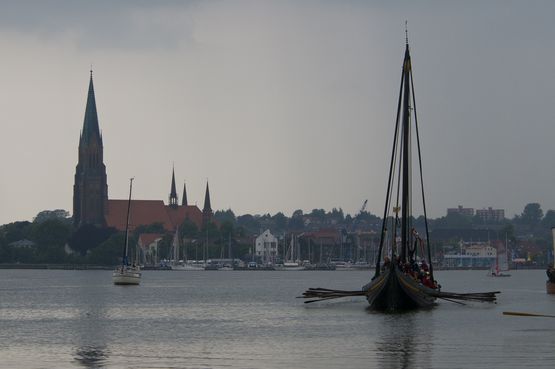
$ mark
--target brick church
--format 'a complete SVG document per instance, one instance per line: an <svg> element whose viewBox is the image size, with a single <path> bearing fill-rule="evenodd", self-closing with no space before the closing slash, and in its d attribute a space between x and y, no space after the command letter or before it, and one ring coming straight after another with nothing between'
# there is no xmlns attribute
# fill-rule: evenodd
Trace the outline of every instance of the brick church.
<svg viewBox="0 0 555 369"><path fill-rule="evenodd" d="M88 224L113 227L121 231L125 230L128 199L108 199L108 192L106 167L103 161L103 140L99 127L92 76L91 72L84 121L79 141L78 158L74 183L73 206L73 219L76 227ZM132 200L130 214L130 229L132 230L138 226L159 223L169 232L173 231L187 219L191 221L200 229L211 221L213 213L211 208L208 182L206 188L204 206L202 211L195 205L189 205L187 201L186 189L184 184L181 204L179 204L175 181L175 174L172 170L171 186L168 205L164 204L163 200Z"/></svg>

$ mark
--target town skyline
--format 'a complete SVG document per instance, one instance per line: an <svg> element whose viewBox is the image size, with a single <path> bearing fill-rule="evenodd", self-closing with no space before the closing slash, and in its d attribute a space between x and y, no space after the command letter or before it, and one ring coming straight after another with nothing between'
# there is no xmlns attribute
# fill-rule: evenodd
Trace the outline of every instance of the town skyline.
<svg viewBox="0 0 555 369"><path fill-rule="evenodd" d="M4 159L4 179L0 185L0 224L31 219L40 211L60 208L71 211L73 178L87 95L89 68L93 68L100 128L103 134L109 199L125 199L129 177L136 177L134 199L168 199L173 164L179 192L186 180L188 201L201 207L207 179L210 184L213 210L231 209L237 214L291 213L295 210L342 208L345 213L355 215L367 198L370 213L382 215L404 41L404 21L408 19L422 147L428 213L433 219L445 215L446 209L461 205L478 209L490 207L505 209L506 218L519 214L527 203L539 202L544 210L555 209L552 185L555 181L551 141L555 134L555 114L549 104L554 76L544 71L555 59L550 43L550 2L534 1L529 5L496 1L488 3L406 5L402 15L396 5L355 2L239 2L136 3L123 1L116 5L104 2L77 9L65 1L55 1L59 8L51 9L48 0L32 9L27 5L1 3L0 42L7 56L0 74L4 134L0 140L0 154Z"/></svg>

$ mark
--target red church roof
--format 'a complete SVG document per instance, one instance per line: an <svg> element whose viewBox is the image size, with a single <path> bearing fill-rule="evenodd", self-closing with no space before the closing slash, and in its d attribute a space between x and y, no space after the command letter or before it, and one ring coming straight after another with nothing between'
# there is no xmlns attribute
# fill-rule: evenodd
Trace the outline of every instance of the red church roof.
<svg viewBox="0 0 555 369"><path fill-rule="evenodd" d="M178 206L174 208L165 205L162 200L131 200L130 219L130 231L141 225L149 225L155 223L161 223L166 231L174 231L177 226L183 223L186 219L190 219L200 229L202 225L202 213L198 207L194 205L190 206ZM105 217L107 226L116 228L121 231L125 230L128 200L109 200Z"/></svg>

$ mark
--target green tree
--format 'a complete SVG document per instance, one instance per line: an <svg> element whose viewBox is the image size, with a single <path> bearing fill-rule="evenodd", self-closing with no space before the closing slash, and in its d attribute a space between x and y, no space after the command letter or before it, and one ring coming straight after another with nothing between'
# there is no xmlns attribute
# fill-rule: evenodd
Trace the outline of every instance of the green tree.
<svg viewBox="0 0 555 369"><path fill-rule="evenodd" d="M215 222L209 222L209 223L205 225L201 231L201 234L199 234L199 238L205 238L212 239L219 238L220 235L219 230Z"/></svg>
<svg viewBox="0 0 555 369"><path fill-rule="evenodd" d="M507 224L501 228L498 233L500 237L504 239L506 236L507 238L507 239L513 243L515 242L515 228L513 224Z"/></svg>
<svg viewBox="0 0 555 369"><path fill-rule="evenodd" d="M310 217L320 221L324 221L326 217L326 213L324 209L313 209L311 213L309 215Z"/></svg>
<svg viewBox="0 0 555 369"><path fill-rule="evenodd" d="M281 212L277 212L272 218L272 220L274 224L275 229L278 231L282 231L286 229L287 225L287 217Z"/></svg>
<svg viewBox="0 0 555 369"><path fill-rule="evenodd" d="M341 208L337 209L338 208L333 208L331 212L329 213L329 217L333 220L339 223L343 222L344 220L344 214L342 209Z"/></svg>
<svg viewBox="0 0 555 369"><path fill-rule="evenodd" d="M555 210L548 210L542 220L542 226L548 229L550 229L553 227L555 227Z"/></svg>
<svg viewBox="0 0 555 369"><path fill-rule="evenodd" d="M255 233L259 232L260 228L260 223L258 218L250 214L247 214L237 217L237 225L243 227L246 231L250 232Z"/></svg>
<svg viewBox="0 0 555 369"><path fill-rule="evenodd" d="M61 246L65 245L69 238L71 233L71 226L66 222L61 219L51 218L38 223L33 223L31 230L31 237L34 242L41 246L61 245Z"/></svg>
<svg viewBox="0 0 555 369"><path fill-rule="evenodd" d="M87 224L77 229L71 236L68 241L71 248L73 250L80 253L80 255L85 256L89 250L94 249L107 240L117 231L113 228L109 228L97 227L93 225Z"/></svg>
<svg viewBox="0 0 555 369"><path fill-rule="evenodd" d="M236 217L234 213L231 209L227 209L229 210L219 210L214 213L214 219L219 222L222 223L226 221L231 222L229 223L235 224L236 220Z"/></svg>
<svg viewBox="0 0 555 369"><path fill-rule="evenodd" d="M33 223L41 223L47 220L54 219L61 220L69 224L71 224L71 219L68 211L61 209L58 209L54 210L44 210L38 213L33 220Z"/></svg>
<svg viewBox="0 0 555 369"><path fill-rule="evenodd" d="M188 219L185 219L183 223L181 224L179 229L181 238L186 238L193 239L198 237L199 230L195 223Z"/></svg>
<svg viewBox="0 0 555 369"><path fill-rule="evenodd" d="M541 221L543 217L543 212L539 203L528 203L525 207L521 215L520 220L523 224L530 226L532 228L536 227Z"/></svg>
<svg viewBox="0 0 555 369"><path fill-rule="evenodd" d="M299 209L293 212L292 216L289 221L289 228L296 231L299 231L305 228L304 227L303 211Z"/></svg>
<svg viewBox="0 0 555 369"><path fill-rule="evenodd" d="M124 233L120 232L111 235L110 237L101 243L96 247L92 249L87 257L87 261L92 264L101 265L116 265L121 263L122 254L123 246L125 241L125 237ZM131 241L129 244L132 245Z"/></svg>
<svg viewBox="0 0 555 369"><path fill-rule="evenodd" d="M3 233L6 244L20 240L25 239L29 239L30 237L32 224L27 221L19 221L3 225L1 228L2 233Z"/></svg>
<svg viewBox="0 0 555 369"><path fill-rule="evenodd" d="M229 221L224 221L220 226L220 231L221 237L222 237L227 240L230 234L232 238L234 235L234 224Z"/></svg>
<svg viewBox="0 0 555 369"><path fill-rule="evenodd" d="M31 239L37 244L36 249L36 262L41 263L65 263L66 255L64 248L70 236L72 227L70 223L58 218L54 217L43 220L44 221L37 223L33 223L31 231Z"/></svg>
<svg viewBox="0 0 555 369"><path fill-rule="evenodd" d="M15 263L35 263L36 261L35 254L35 250L31 248L27 248L9 247L9 261Z"/></svg>

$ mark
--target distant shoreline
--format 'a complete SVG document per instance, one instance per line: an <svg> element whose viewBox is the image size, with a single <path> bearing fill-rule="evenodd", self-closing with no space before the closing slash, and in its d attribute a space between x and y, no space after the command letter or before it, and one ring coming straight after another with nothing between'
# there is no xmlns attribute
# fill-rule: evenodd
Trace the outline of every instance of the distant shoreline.
<svg viewBox="0 0 555 369"><path fill-rule="evenodd" d="M41 269L64 270L110 270L114 268L114 266L99 265L81 264L18 264L10 263L8 264L0 264L0 269Z"/></svg>
<svg viewBox="0 0 555 369"><path fill-rule="evenodd" d="M9 263L1 264L0 262L0 269L33 269L66 270L111 270L116 266L112 265L103 265L81 264L25 264ZM491 268L465 268L459 267L449 268L435 267L434 269L439 271L462 270L488 270ZM535 265L535 266L529 265L531 266L519 266L510 270L541 270L546 268L546 266ZM143 270L167 270L169 269L155 268L150 268L148 267Z"/></svg>

